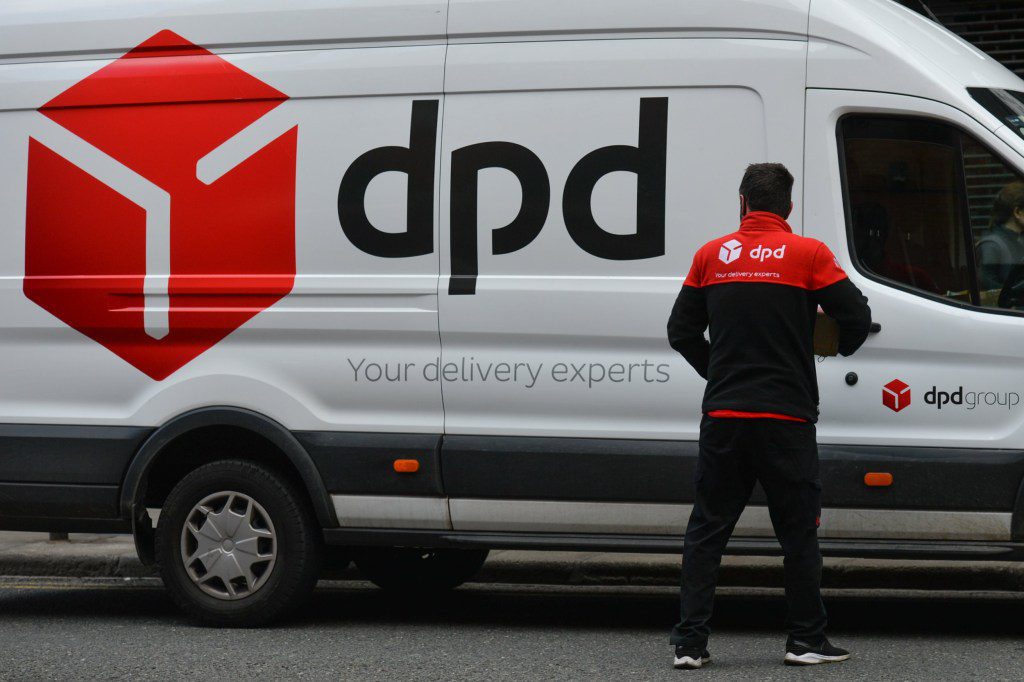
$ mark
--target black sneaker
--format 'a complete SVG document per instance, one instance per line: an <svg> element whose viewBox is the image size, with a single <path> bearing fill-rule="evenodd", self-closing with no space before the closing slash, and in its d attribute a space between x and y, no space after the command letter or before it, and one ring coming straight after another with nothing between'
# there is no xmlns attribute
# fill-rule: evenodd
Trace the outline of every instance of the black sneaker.
<svg viewBox="0 0 1024 682"><path fill-rule="evenodd" d="M814 665L818 664L844 661L850 658L850 652L834 646L826 639L816 646L797 640L790 639L787 643L787 651L784 661L785 665Z"/></svg>
<svg viewBox="0 0 1024 682"><path fill-rule="evenodd" d="M675 649L674 667L678 669L700 669L702 665L710 663L711 659L710 653L705 649L702 653L695 649L686 647L682 645L677 645Z"/></svg>

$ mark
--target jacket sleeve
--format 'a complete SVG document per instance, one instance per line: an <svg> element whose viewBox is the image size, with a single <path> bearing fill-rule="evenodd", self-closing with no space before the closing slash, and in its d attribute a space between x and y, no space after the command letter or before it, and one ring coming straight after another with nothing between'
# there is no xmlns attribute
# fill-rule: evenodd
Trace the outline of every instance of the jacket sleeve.
<svg viewBox="0 0 1024 682"><path fill-rule="evenodd" d="M991 237L981 238L975 247L978 276L980 281L980 285L983 290L1001 289L1007 277L1012 266L1012 257L1006 245Z"/></svg>
<svg viewBox="0 0 1024 682"><path fill-rule="evenodd" d="M863 344L869 333L871 325L871 313L867 299L845 274L832 253L825 244L821 244L815 254L812 263L812 288L816 300L826 315L835 320L839 328L838 352L843 356L850 356Z"/></svg>
<svg viewBox="0 0 1024 682"><path fill-rule="evenodd" d="M677 297L669 318L667 327L669 343L673 349L680 353L702 378L707 378L710 350L710 343L704 338L704 333L708 326L708 316L704 289L700 285L701 278L698 252L690 271Z"/></svg>

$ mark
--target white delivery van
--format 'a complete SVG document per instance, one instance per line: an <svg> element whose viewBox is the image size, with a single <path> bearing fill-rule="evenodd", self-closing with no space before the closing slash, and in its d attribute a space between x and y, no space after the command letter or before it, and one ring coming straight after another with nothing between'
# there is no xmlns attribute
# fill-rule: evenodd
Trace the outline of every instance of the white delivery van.
<svg viewBox="0 0 1024 682"><path fill-rule="evenodd" d="M665 321L695 249L737 226L737 185L748 162L783 161L798 178L793 228L827 243L869 300L880 328L854 357L819 359L823 550L834 555L1013 559L1024 556L1024 274L1018 264L981 258L984 242L1012 252L1024 206L1012 206L1024 175L1024 82L946 30L889 0L293 0L111 0L103 3L39 0L0 6L0 528L134 534L142 560L157 561L178 604L214 624L269 621L312 588L326 548L349 547L363 573L385 588L427 590L455 586L472 575L492 547L677 552L688 515L703 381L667 346ZM736 531L732 552L778 551L760 491Z"/></svg>

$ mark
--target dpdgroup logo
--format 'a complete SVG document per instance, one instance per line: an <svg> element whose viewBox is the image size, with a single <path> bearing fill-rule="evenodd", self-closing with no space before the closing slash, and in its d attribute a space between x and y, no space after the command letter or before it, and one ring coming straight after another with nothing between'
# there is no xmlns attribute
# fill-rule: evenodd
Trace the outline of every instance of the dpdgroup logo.
<svg viewBox="0 0 1024 682"><path fill-rule="evenodd" d="M1002 407L1011 410L1021 402L1020 394L1013 391L982 391L965 390L962 385L953 390L942 390L934 385L924 393L924 403L940 411L945 407L962 407L969 411L982 407ZM894 379L882 387L882 403L892 411L899 412L911 404L911 390L909 385L898 379Z"/></svg>
<svg viewBox="0 0 1024 682"><path fill-rule="evenodd" d="M29 137L24 294L71 327L98 342L152 378L167 377L291 291L295 274L295 178L297 126L277 135L213 179L197 171L199 162L277 107L287 96L210 52L164 30L42 105L41 134Z"/></svg>

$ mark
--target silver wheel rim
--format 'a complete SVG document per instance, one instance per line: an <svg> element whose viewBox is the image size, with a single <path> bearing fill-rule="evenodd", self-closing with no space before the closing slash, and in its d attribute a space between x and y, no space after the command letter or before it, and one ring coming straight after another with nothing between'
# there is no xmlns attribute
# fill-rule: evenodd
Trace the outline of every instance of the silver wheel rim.
<svg viewBox="0 0 1024 682"><path fill-rule="evenodd" d="M248 495L232 491L223 491L208 496L195 505L187 516L181 535L180 552L185 569L193 583L206 594L222 600L236 600L250 596L260 589L272 573L277 554L277 540L273 522L263 507Z"/></svg>

